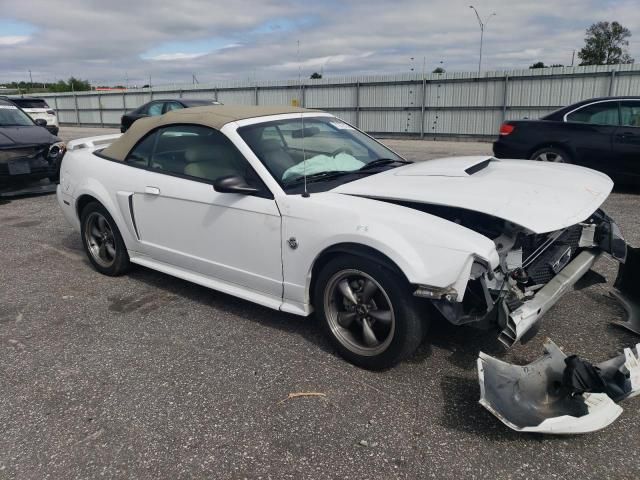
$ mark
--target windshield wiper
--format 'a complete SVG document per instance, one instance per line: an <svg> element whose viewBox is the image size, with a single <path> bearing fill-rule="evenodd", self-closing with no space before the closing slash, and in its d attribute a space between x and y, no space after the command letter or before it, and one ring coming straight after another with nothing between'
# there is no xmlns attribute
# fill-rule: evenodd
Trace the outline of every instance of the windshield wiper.
<svg viewBox="0 0 640 480"><path fill-rule="evenodd" d="M356 170L348 171L325 171L307 175L306 178L308 183L319 181L330 180L340 176L365 174L369 170L373 168L383 166L394 163L409 164L414 162L403 160L386 158L382 158L373 161ZM286 187L303 182L306 176L302 175L282 184Z"/></svg>
<svg viewBox="0 0 640 480"><path fill-rule="evenodd" d="M385 158L380 158L373 161L361 167L358 171L362 171L371 169L377 167L388 165L395 163L408 164L413 163L405 160Z"/></svg>
<svg viewBox="0 0 640 480"><path fill-rule="evenodd" d="M352 174L358 172L358 170L354 171L329 171L319 172L312 174L306 175L306 179L307 183L318 181L329 180L343 175ZM301 175L292 179L293 180L288 181L283 184L286 187L296 184L304 182L305 176Z"/></svg>

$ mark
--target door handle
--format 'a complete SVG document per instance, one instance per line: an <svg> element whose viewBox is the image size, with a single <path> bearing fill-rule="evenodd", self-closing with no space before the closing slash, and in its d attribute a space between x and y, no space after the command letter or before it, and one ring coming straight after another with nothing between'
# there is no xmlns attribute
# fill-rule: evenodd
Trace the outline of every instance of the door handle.
<svg viewBox="0 0 640 480"><path fill-rule="evenodd" d="M617 137L623 139L631 137L632 137L635 135L631 132L630 132L626 131L628 132L623 132L618 134Z"/></svg>
<svg viewBox="0 0 640 480"><path fill-rule="evenodd" d="M159 195L160 193L160 189L156 187L150 186L146 186L145 188L145 192L146 194L155 195Z"/></svg>

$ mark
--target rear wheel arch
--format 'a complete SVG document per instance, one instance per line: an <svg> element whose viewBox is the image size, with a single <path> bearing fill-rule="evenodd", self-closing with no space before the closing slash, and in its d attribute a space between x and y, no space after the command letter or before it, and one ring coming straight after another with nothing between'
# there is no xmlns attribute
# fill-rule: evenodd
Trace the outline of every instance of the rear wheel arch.
<svg viewBox="0 0 640 480"><path fill-rule="evenodd" d="M571 160L575 159L575 152L565 142L552 141L548 142L541 143L537 145L529 151L527 158L532 159L533 155L539 151L546 148L557 149L565 152L569 159Z"/></svg>
<svg viewBox="0 0 640 480"><path fill-rule="evenodd" d="M405 274L395 262L386 255L376 249L363 244L353 243L342 243L328 247L317 256L312 265L306 295L308 300L312 303L312 293L315 288L315 284L318 274L325 265L334 258L341 255L351 255L360 257L377 262L388 269L397 273L410 284Z"/></svg>

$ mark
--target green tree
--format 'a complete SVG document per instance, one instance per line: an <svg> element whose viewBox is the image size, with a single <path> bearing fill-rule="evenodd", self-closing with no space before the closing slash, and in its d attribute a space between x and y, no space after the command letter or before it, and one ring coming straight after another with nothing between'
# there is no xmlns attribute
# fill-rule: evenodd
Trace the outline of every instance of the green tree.
<svg viewBox="0 0 640 480"><path fill-rule="evenodd" d="M441 67L436 67L432 72L432 73L441 74L446 73L446 71L445 69Z"/></svg>
<svg viewBox="0 0 640 480"><path fill-rule="evenodd" d="M89 82L90 81L78 79L74 77L70 77L68 81L60 80L53 84L49 84L48 87L49 91L54 92L84 91L88 91L91 90L91 86Z"/></svg>
<svg viewBox="0 0 640 480"><path fill-rule="evenodd" d="M629 56L628 49L629 42L627 38L631 37L631 32L616 21L610 22L603 21L592 24L586 31L585 46L579 51L578 56L581 60L581 65L593 65L629 63L633 63L634 59Z"/></svg>
<svg viewBox="0 0 640 480"><path fill-rule="evenodd" d="M322 74L318 73L319 72L314 72L310 77L310 79L320 79L322 78Z"/></svg>
<svg viewBox="0 0 640 480"><path fill-rule="evenodd" d="M546 65L541 61L540 61L533 64L529 67L529 69L533 69L546 68Z"/></svg>

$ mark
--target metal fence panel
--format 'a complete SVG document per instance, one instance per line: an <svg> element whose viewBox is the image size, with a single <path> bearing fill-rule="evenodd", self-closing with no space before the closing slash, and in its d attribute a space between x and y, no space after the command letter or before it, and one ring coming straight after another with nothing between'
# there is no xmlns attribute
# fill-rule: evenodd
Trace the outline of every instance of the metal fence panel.
<svg viewBox="0 0 640 480"><path fill-rule="evenodd" d="M359 101L360 107L415 107L421 105L422 99L422 82L417 83L394 85L367 85L359 87L360 93L360 99Z"/></svg>
<svg viewBox="0 0 640 480"><path fill-rule="evenodd" d="M404 134L417 134L420 130L420 116L418 111L385 111L381 112L371 111L360 111L359 128L369 132L379 133Z"/></svg>
<svg viewBox="0 0 640 480"><path fill-rule="evenodd" d="M614 82L614 90L613 94L623 96L640 95L640 75L616 75Z"/></svg>
<svg viewBox="0 0 640 480"><path fill-rule="evenodd" d="M105 94L101 95L101 103L103 108L107 109L111 109L115 108L124 109L124 99L122 94L114 94L108 93L110 94Z"/></svg>
<svg viewBox="0 0 640 480"><path fill-rule="evenodd" d="M222 90L218 92L218 100L224 104L237 105L254 105L255 93L254 89L244 89L242 90Z"/></svg>
<svg viewBox="0 0 640 480"><path fill-rule="evenodd" d="M79 110L79 124L91 125L100 124L100 114L99 110Z"/></svg>
<svg viewBox="0 0 640 480"><path fill-rule="evenodd" d="M299 101L301 94L300 89L294 88L270 88L266 89L259 89L257 93L258 97L258 105L291 105L294 100Z"/></svg>
<svg viewBox="0 0 640 480"><path fill-rule="evenodd" d="M78 96L77 101L78 109L83 110L100 110L99 96L91 96Z"/></svg>
<svg viewBox="0 0 640 480"><path fill-rule="evenodd" d="M449 136L483 135L487 136L496 134L501 121L501 111L497 110L473 110L469 111L461 110L431 110L426 112L425 119L425 136Z"/></svg>
<svg viewBox="0 0 640 480"><path fill-rule="evenodd" d="M378 76L373 75L298 81L294 80L272 80L256 82L233 80L213 84L171 85L117 92L83 92L56 94L42 94L57 111L61 124L118 125L121 115L153 99L190 98L218 100L226 104L259 105L292 104L296 101L309 108L325 109L366 131L384 134L431 136L495 136L502 120L540 117L560 107L589 98L611 95L640 95L640 65L603 65L582 67L563 67L493 72L457 72L421 75L413 73Z"/></svg>
<svg viewBox="0 0 640 480"><path fill-rule="evenodd" d="M64 124L75 124L76 122L75 112L73 111L62 111L58 110L57 115L59 123Z"/></svg>
<svg viewBox="0 0 640 480"><path fill-rule="evenodd" d="M57 104L57 108L62 109L73 109L75 108L75 104L74 97L72 96L60 96L56 98Z"/></svg>
<svg viewBox="0 0 640 480"><path fill-rule="evenodd" d="M124 112L116 111L103 111L103 123L106 125L119 125L121 117Z"/></svg>
<svg viewBox="0 0 640 480"><path fill-rule="evenodd" d="M124 96L126 109L129 110L135 109L140 106L150 101L151 99L151 94L144 92L146 93L128 93Z"/></svg>
<svg viewBox="0 0 640 480"><path fill-rule="evenodd" d="M347 86L332 86L330 87L306 87L304 90L304 105L308 108L356 108L356 91L355 87Z"/></svg>

